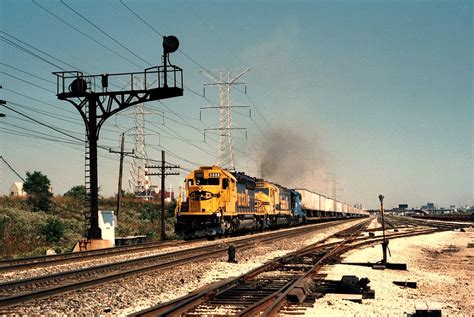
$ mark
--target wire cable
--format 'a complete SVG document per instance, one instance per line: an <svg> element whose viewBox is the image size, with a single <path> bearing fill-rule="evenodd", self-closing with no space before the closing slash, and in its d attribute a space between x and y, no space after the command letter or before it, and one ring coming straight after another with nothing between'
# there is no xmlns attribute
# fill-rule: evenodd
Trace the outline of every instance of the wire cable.
<svg viewBox="0 0 474 317"><path fill-rule="evenodd" d="M63 23L67 25L76 31L94 42L110 52L136 66L140 68L142 67L130 59L122 55L116 51L112 49L95 39L88 34L82 31L76 27L60 17L45 7L38 3L37 2L36 0L32 0L32 2L43 10L47 13Z"/></svg>
<svg viewBox="0 0 474 317"><path fill-rule="evenodd" d="M73 12L91 25L93 26L103 34L113 41L128 52L145 63L151 66L151 64L147 61L128 48L110 35L101 28L87 18L67 4L64 0L59 1Z"/></svg>

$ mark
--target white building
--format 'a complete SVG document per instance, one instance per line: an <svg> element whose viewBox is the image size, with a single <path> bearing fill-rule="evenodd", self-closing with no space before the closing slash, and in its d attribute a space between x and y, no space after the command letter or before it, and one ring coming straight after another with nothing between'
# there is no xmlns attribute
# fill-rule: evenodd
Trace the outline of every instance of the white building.
<svg viewBox="0 0 474 317"><path fill-rule="evenodd" d="M9 195L12 196L18 197L22 197L26 196L26 193L27 192L23 191L23 183L21 182L14 182L11 186L9 191Z"/></svg>

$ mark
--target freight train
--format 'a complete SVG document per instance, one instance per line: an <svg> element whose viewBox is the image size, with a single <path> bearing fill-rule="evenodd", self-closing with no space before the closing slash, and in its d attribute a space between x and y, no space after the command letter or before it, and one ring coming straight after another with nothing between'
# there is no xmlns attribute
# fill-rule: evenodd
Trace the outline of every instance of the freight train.
<svg viewBox="0 0 474 317"><path fill-rule="evenodd" d="M186 238L209 237L228 235L246 231L260 231L273 228L290 226L313 220L321 221L339 218L362 217L368 216L367 212L305 189L289 189L278 184L261 179L254 178L240 172L230 171L217 166L201 167L191 172L185 179L185 201L179 201L176 210L177 223L174 230L177 234Z"/></svg>

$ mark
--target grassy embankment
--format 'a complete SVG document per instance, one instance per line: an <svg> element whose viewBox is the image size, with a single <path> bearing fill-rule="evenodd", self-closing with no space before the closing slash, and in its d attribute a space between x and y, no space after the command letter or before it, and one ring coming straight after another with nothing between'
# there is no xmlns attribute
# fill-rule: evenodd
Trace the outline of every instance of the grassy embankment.
<svg viewBox="0 0 474 317"><path fill-rule="evenodd" d="M61 196L53 197L50 211L46 212L40 211L34 212L25 199L5 197L0 197L0 258L9 258L40 255L44 255L47 249L53 249L58 253L70 252L76 243L84 235L84 224L82 206L82 201L73 198ZM151 241L159 239L160 225L160 207L159 203L129 198L124 198L122 203L119 221L115 236L146 235ZM168 204L167 209L167 220L166 225L167 237L174 238L174 204ZM101 210L115 210L116 202L115 198L100 199L99 205Z"/></svg>

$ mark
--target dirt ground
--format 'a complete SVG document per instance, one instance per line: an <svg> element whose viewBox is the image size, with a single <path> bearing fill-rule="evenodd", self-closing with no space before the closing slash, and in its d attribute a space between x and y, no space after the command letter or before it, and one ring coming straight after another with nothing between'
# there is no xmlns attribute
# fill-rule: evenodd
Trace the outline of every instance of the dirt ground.
<svg viewBox="0 0 474 317"><path fill-rule="evenodd" d="M362 305L337 298L329 294L315 302L314 306L306 311L306 316L406 316L406 313L414 313L416 302L437 303L442 307L442 316L474 316L473 284L474 270L474 248L468 248L468 243L474 243L474 229L470 228L465 232L453 231L400 239L391 240L389 244L391 255L389 262L407 264L408 271L384 270L374 270L368 267L341 265L326 267L327 278L337 280L344 275L355 275L360 278L367 277L371 280L370 285L375 292L375 299L364 299ZM382 256L381 245L347 253L343 262L375 262L380 260ZM405 288L394 285L392 281L412 281L417 282L417 289Z"/></svg>

